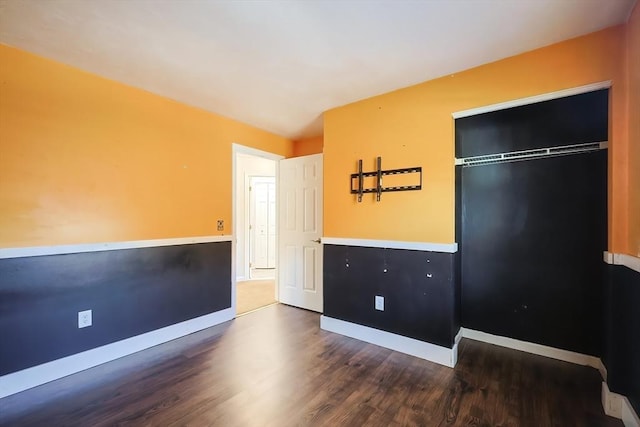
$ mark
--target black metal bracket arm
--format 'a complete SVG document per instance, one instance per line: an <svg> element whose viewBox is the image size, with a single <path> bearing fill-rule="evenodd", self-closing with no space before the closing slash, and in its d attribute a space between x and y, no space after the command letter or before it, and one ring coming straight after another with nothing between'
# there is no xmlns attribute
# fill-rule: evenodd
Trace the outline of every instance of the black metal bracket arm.
<svg viewBox="0 0 640 427"><path fill-rule="evenodd" d="M376 162L377 170L370 172L363 172L362 163L362 159L358 160L358 172L350 175L350 193L358 195L358 202L362 202L362 197L364 193L376 193L376 201L380 201L381 193L386 192L403 191L422 190L422 167L403 168L399 169L382 170L381 163L381 157L377 157ZM383 176L402 174L412 174L414 173L419 174L419 183L414 185L408 185L384 187L382 181ZM376 187L364 188L364 177L376 177ZM354 183L357 183L357 187L354 189Z"/></svg>

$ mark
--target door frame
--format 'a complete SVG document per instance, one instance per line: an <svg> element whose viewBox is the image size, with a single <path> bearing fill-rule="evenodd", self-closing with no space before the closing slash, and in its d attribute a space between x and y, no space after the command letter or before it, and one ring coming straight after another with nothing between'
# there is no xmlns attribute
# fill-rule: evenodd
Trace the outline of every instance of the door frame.
<svg viewBox="0 0 640 427"><path fill-rule="evenodd" d="M237 171L237 158L238 154L243 154L275 161L276 201L276 212L278 212L279 202L279 160L284 159L284 156L254 148L246 146L236 143L232 143L232 241L231 274L231 285L232 289L231 296L231 306L234 318L237 316L237 308L236 304L237 290L237 251L238 227L245 224L238 224L237 217L237 199L240 195L236 194L237 183L236 179ZM275 283L275 298L278 302L278 279L276 274ZM278 244L279 229L276 227L276 249ZM276 250L276 266L277 266L279 254Z"/></svg>

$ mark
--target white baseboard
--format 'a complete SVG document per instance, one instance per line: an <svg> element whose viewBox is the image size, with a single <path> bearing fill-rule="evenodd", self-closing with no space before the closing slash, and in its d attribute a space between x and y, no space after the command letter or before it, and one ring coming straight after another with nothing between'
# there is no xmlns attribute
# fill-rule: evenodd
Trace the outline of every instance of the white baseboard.
<svg viewBox="0 0 640 427"><path fill-rule="evenodd" d="M223 310L179 323L123 340L59 359L0 377L0 398L8 396L93 367L152 347L233 319L235 314L232 308Z"/></svg>
<svg viewBox="0 0 640 427"><path fill-rule="evenodd" d="M320 325L321 329L347 336L393 350L417 357L449 367L454 367L457 361L457 354L458 344L457 340L451 349L422 341L369 327L329 317L322 315L320 321Z"/></svg>
<svg viewBox="0 0 640 427"><path fill-rule="evenodd" d="M622 399L622 410L621 419L626 427L640 427L640 418L629 401L627 397L621 395Z"/></svg>
<svg viewBox="0 0 640 427"><path fill-rule="evenodd" d="M605 380L606 378L606 370L599 357L597 357L574 352L519 340L490 334L466 328L462 328L462 337L471 339L513 349L547 357L572 363L592 367L599 370Z"/></svg>
<svg viewBox="0 0 640 427"><path fill-rule="evenodd" d="M602 400L602 405L606 415L620 419L622 418L622 396L618 394L614 393L610 391L606 382L602 382L602 390L601 394Z"/></svg>
<svg viewBox="0 0 640 427"><path fill-rule="evenodd" d="M596 368L600 373L603 380L604 381L606 382L608 379L608 375L606 366L604 364L600 358L597 358L598 364L598 365Z"/></svg>
<svg viewBox="0 0 640 427"><path fill-rule="evenodd" d="M458 331L458 332L454 338L454 345L452 349L453 354L452 365L451 367L455 367L457 363L458 357L458 346L462 338L462 329L461 327Z"/></svg>
<svg viewBox="0 0 640 427"><path fill-rule="evenodd" d="M640 273L640 257L633 256L627 254L613 253L605 251L603 255L605 263L609 264L618 265L622 265L635 271Z"/></svg>
<svg viewBox="0 0 640 427"><path fill-rule="evenodd" d="M638 417L628 399L624 396L610 391L606 382L602 382L602 404L606 415L617 418L622 420L625 427L640 427L640 417Z"/></svg>

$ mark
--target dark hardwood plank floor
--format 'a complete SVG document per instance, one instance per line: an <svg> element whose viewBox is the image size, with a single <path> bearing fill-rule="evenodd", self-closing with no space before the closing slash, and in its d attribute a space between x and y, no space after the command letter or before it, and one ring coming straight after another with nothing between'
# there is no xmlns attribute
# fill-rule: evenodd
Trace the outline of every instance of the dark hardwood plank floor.
<svg viewBox="0 0 640 427"><path fill-rule="evenodd" d="M318 314L281 305L272 305L224 324L0 400L0 426L95 426L132 425L185 426L456 426L621 426L622 422L604 415L600 402L600 379L597 370L464 339L461 343L458 366L452 369L352 339L320 330Z"/></svg>

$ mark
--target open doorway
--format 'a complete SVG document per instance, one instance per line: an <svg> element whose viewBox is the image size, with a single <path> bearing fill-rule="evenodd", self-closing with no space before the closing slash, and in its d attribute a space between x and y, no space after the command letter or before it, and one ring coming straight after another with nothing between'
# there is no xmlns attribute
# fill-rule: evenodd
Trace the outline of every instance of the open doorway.
<svg viewBox="0 0 640 427"><path fill-rule="evenodd" d="M235 269L233 273L234 283L232 296L237 315L244 314L277 302L277 288L276 284L277 272L277 211L276 207L277 187L277 163L281 156L233 144L234 166L234 193L233 220L235 237L234 242Z"/></svg>

